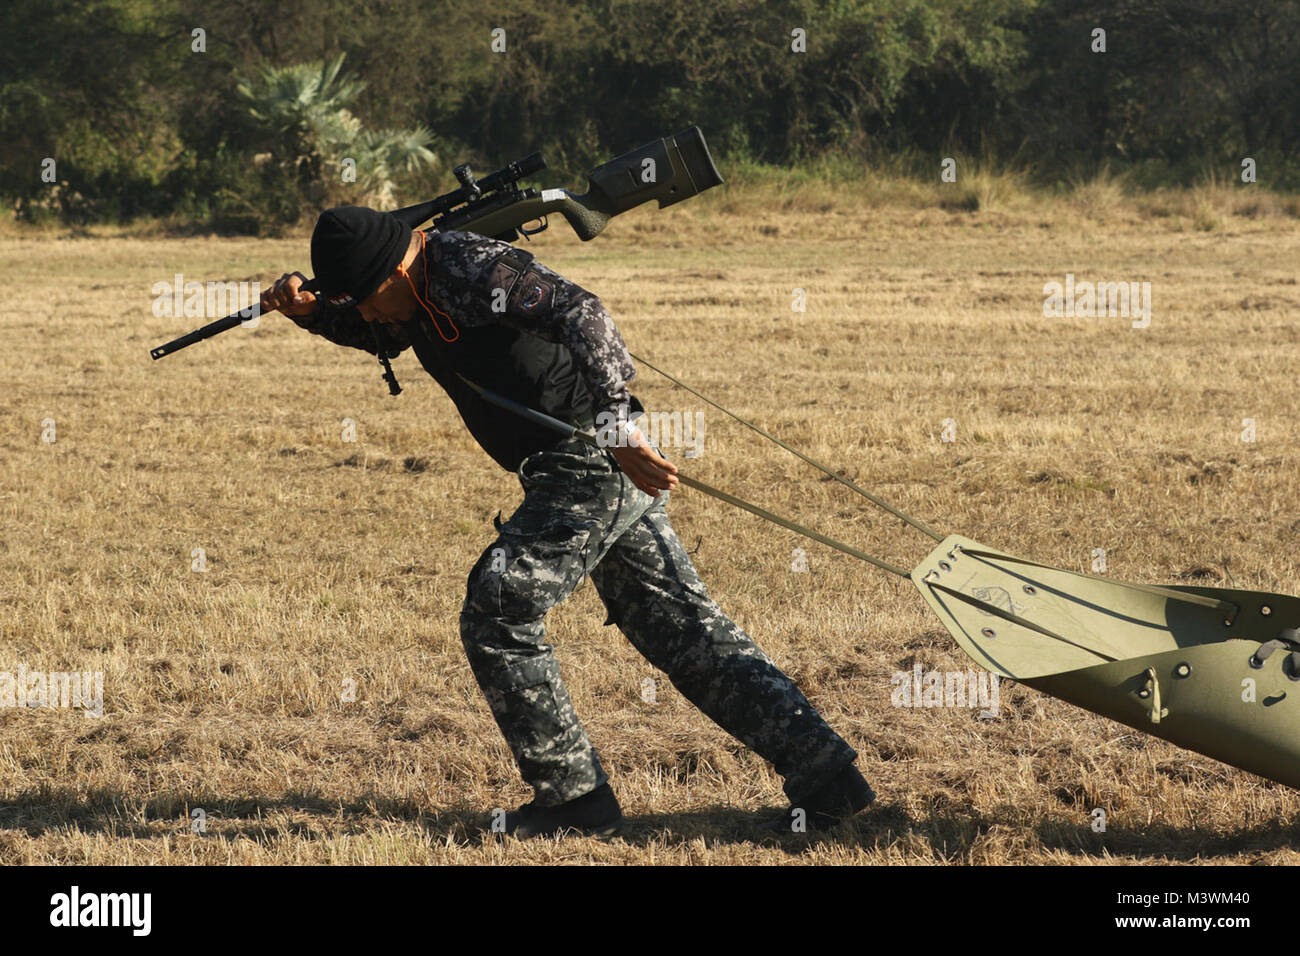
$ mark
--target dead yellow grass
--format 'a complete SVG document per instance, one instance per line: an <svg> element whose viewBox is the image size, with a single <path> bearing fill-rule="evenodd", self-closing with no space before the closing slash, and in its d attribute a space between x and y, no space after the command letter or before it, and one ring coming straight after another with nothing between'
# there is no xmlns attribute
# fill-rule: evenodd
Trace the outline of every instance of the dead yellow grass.
<svg viewBox="0 0 1300 956"><path fill-rule="evenodd" d="M494 845L478 834L490 811L529 799L465 663L456 625L467 570L492 537L491 516L518 503L519 485L476 448L441 391L407 353L395 365L407 392L391 400L372 358L305 335L277 315L154 364L146 350L196 323L152 316L150 285L164 279L259 278L308 265L305 240L62 238L11 233L1 239L5 338L0 510L0 670L103 670L105 716L50 709L0 710L0 861L32 863L821 863L1296 862L1298 794L1008 683L995 721L968 710L891 708L890 675L913 667L963 671L970 665L909 585L687 490L669 508L713 595L788 671L851 744L882 799L862 820L825 839L754 843L754 813L782 802L773 770L690 707L604 620L589 583L550 616L550 632L579 710L632 822L621 840ZM1296 447L1300 229L1279 199L1240 209L1208 194L1156 214L1102 182L1079 198L968 213L919 204L884 206L796 187L780 198L722 189L664 213L640 209L585 246L556 228L532 248L544 261L605 298L632 349L936 526L1066 567L1086 569L1093 548L1106 548L1112 575L1138 581L1202 580L1294 592L1300 587L1300 458ZM927 551L926 540L646 371L635 386L648 407L707 412L704 456L677 460L687 472L909 566ZM1136 331L1125 318L1043 318L1042 285L1065 276L1152 282L1152 326ZM1088 826L1095 806L1110 817L1105 835ZM641 700L644 678L657 678L658 704ZM207 835L190 833L192 810L206 812ZM790 570L796 547L808 549L808 572ZM193 548L205 549L208 571L191 572ZM1242 442L1243 418L1255 419L1258 442ZM57 442L40 441L44 418L56 421ZM357 443L342 442L343 418L356 421ZM793 289L806 290L807 312L791 311ZM1199 201L1215 228L1196 228ZM939 438L950 417L957 441Z"/></svg>

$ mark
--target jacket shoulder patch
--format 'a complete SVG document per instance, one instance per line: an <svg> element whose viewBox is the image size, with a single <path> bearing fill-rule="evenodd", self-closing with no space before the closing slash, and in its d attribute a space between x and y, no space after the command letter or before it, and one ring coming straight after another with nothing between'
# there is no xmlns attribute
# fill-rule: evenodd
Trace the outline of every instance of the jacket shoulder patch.
<svg viewBox="0 0 1300 956"><path fill-rule="evenodd" d="M514 314L528 316L548 313L551 309L554 290L553 283L531 268L516 282L513 293L510 297L509 308Z"/></svg>
<svg viewBox="0 0 1300 956"><path fill-rule="evenodd" d="M524 250L512 249L498 257L491 268L488 283L493 311L500 312L507 310L519 279L534 258L532 254Z"/></svg>

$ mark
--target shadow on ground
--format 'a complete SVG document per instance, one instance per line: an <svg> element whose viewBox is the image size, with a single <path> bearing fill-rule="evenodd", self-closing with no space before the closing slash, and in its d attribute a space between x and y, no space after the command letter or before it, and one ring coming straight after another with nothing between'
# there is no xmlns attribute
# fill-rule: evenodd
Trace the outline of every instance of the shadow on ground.
<svg viewBox="0 0 1300 956"><path fill-rule="evenodd" d="M1049 820L1016 825L1017 809L983 815L942 812L915 815L900 807L880 804L827 832L771 835L758 826L781 817L783 811L771 808L753 812L719 805L681 813L629 815L620 833L608 841L633 846L685 845L701 839L709 846L748 844L775 848L796 857L828 844L883 852L891 848L899 856L925 862L968 863L983 858L981 843L994 828L1016 842L1036 838L1042 849L1080 858L1103 860L1126 857L1185 862L1292 848L1300 841L1300 825L1269 824L1223 833L1197 827L1146 826L1140 829L1111 825L1103 835L1082 827ZM291 792L280 798L222 797L206 793L175 793L156 797L142 805L114 791L77 792L42 787L0 802L0 831L32 837L67 831L146 839L191 831L194 810L202 808L209 838L269 843L287 837L310 840L371 832L380 821L412 821L437 843L482 844L495 838L490 829L492 816L477 807L450 807L430 812L426 804L373 793L343 803L319 793Z"/></svg>

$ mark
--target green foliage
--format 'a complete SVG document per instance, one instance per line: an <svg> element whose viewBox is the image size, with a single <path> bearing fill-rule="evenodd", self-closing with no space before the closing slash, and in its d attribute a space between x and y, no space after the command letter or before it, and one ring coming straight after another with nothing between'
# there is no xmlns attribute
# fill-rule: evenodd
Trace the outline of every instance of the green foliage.
<svg viewBox="0 0 1300 956"><path fill-rule="evenodd" d="M151 192L165 172L175 136L176 91L143 85L141 79L154 73L160 64L158 15L167 5L123 0L8 0L0 6L0 191L21 219L56 215L68 221L110 220L159 211L163 206ZM43 159L56 160L56 183L41 180Z"/></svg>
<svg viewBox="0 0 1300 956"><path fill-rule="evenodd" d="M700 124L723 165L739 169L824 163L842 156L838 169L881 169L898 157L932 172L940 155L976 155L1029 168L1031 177L1048 184L1087 180L1107 164L1138 189L1196 183L1211 170L1230 180L1246 155L1258 161L1262 186L1300 189L1300 0L1230 3L1213 0L814 0L574 0L561 4L528 0L489 10L470 0L390 0L359 7L351 0L252 0L233 6L201 0L7 0L0 13L0 192L19 216L86 221L159 214L218 228L266 228L333 201L389 206L424 199L450 185L449 167L465 159L482 172L540 148L551 165L550 183L575 184L589 166L691 123ZM58 183L41 182L40 161L57 159ZM357 160L356 183L342 182L339 166L345 157ZM1092 30L1106 29L1107 53L1092 52ZM205 29L207 50L195 52L190 32ZM492 51L493 29L504 30L506 52ZM795 29L805 31L806 53L792 50ZM433 171L434 130L444 168Z"/></svg>
<svg viewBox="0 0 1300 956"><path fill-rule="evenodd" d="M258 84L239 83L236 92L248 102L249 111L265 130L298 151L310 152L317 142L353 142L360 134L360 124L346 107L365 88L363 83L339 77L345 54L340 54L328 63L309 63L278 67L263 67Z"/></svg>
<svg viewBox="0 0 1300 956"><path fill-rule="evenodd" d="M243 193L244 201L255 208L257 195L275 194L277 206L271 226L295 221L303 211L347 202L384 207L394 205L396 179L414 175L437 159L429 148L434 135L423 126L407 130L368 131L348 107L365 88L365 84L341 75L345 54L341 53L330 61L263 68L257 83L241 83L235 88L263 135L263 151L253 155L248 183L252 191Z"/></svg>

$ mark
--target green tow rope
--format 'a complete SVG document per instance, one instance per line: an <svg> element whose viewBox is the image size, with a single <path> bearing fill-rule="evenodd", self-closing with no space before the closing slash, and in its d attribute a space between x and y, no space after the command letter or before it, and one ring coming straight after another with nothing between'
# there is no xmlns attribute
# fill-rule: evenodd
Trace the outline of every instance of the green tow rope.
<svg viewBox="0 0 1300 956"><path fill-rule="evenodd" d="M698 480L679 473L677 477L681 483L801 535L899 576L910 579L911 575L907 570ZM895 508L838 473L735 414L638 356L632 355L635 359L725 414L844 484L873 503L941 542L943 537L918 520ZM464 381L487 401L541 425L599 448L603 447L595 435L493 392L459 376ZM1083 646L1020 616L933 582L926 582L929 586L963 602L1054 639L1090 652L1108 661L1113 658ZM1228 614L1227 623L1231 622L1240 608L1230 602L1164 587L1118 582L1129 588L1174 600L1215 608ZM981 551L968 551L970 555L987 560L1005 560L1038 567L1048 567L1026 559Z"/></svg>
<svg viewBox="0 0 1300 956"><path fill-rule="evenodd" d="M824 464L806 455L748 421L736 415L679 380L670 374L658 368L641 357L629 352L631 357L669 380L763 437L771 441L840 482L878 506L899 518L938 541L944 540L944 536L936 532L920 521L897 509Z"/></svg>
<svg viewBox="0 0 1300 956"><path fill-rule="evenodd" d="M771 522L899 576L910 579L910 571L820 533L705 483L679 473L678 480L685 485L752 513ZM603 447L595 435L476 384L457 372L458 377L488 402L571 438L576 438L594 447ZM710 402L723 411L847 484L869 499L930 534L939 537L923 525L872 496L849 481L746 422Z"/></svg>

